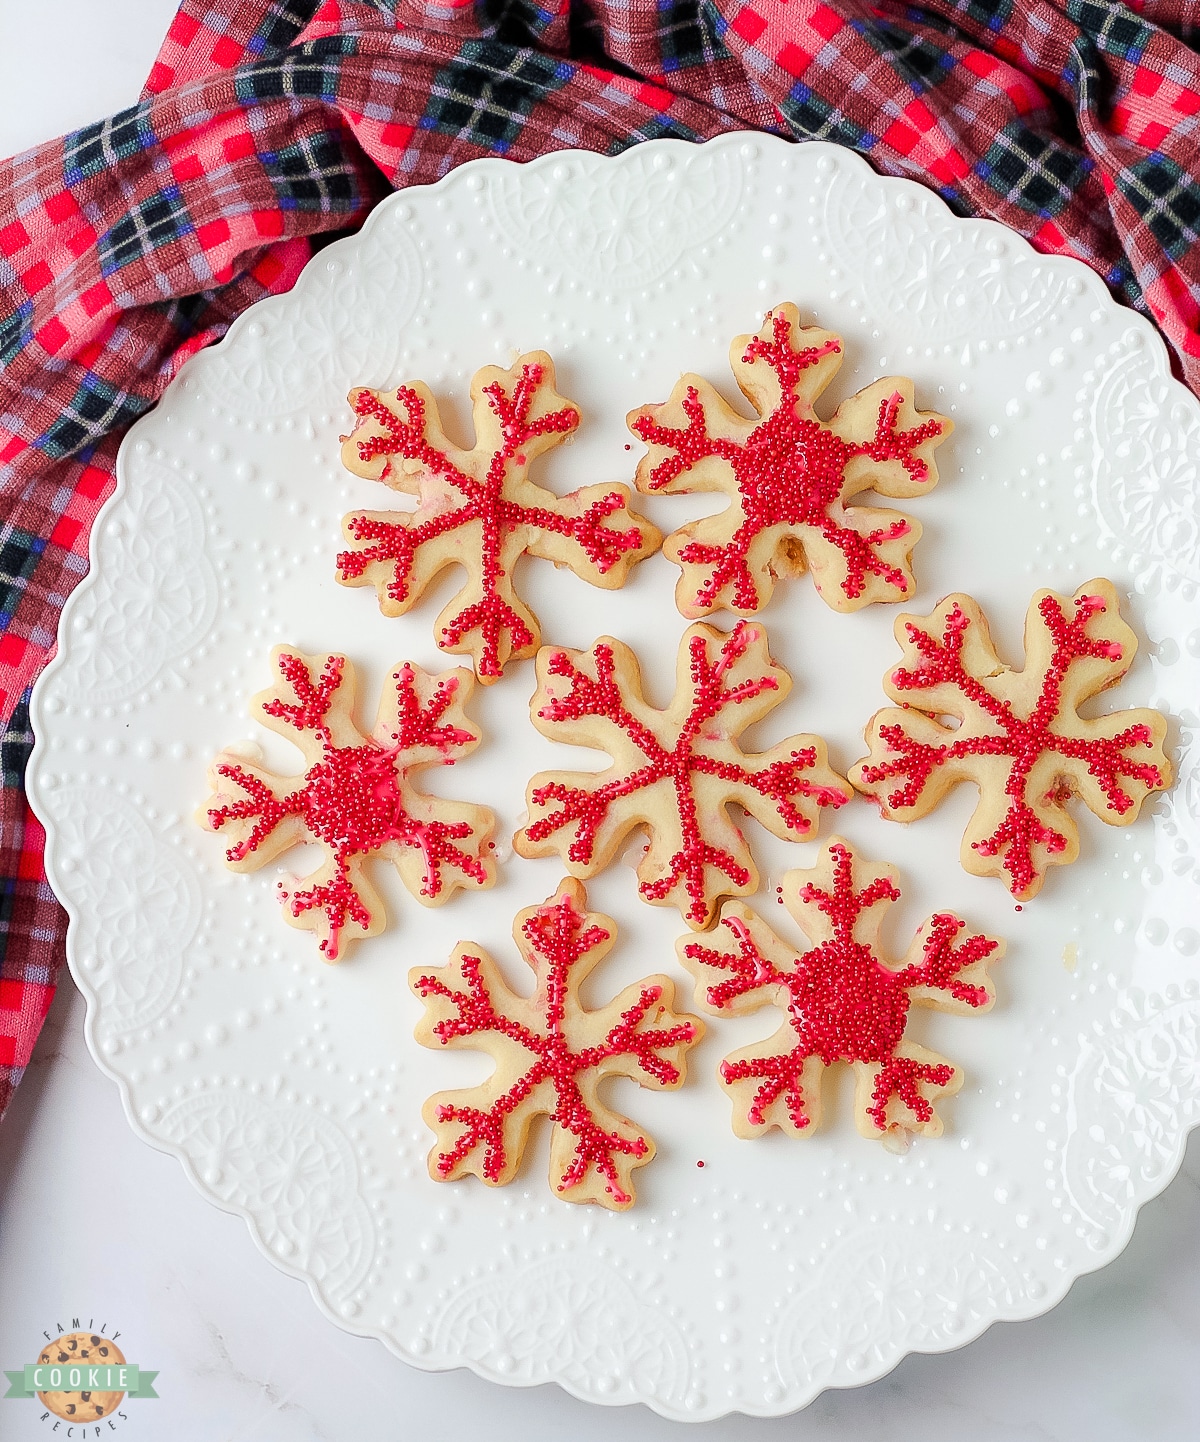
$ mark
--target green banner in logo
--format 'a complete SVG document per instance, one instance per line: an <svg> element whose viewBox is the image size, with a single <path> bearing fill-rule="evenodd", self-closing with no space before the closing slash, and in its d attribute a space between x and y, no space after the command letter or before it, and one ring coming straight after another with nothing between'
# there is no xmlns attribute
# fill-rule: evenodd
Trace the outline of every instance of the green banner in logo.
<svg viewBox="0 0 1200 1442"><path fill-rule="evenodd" d="M31 1398L40 1392L75 1392L79 1391L122 1392L130 1399L158 1399L153 1383L158 1374L158 1370L146 1370L132 1364L116 1364L93 1365L73 1364L28 1364L21 1370L4 1372L10 1384L4 1398Z"/></svg>

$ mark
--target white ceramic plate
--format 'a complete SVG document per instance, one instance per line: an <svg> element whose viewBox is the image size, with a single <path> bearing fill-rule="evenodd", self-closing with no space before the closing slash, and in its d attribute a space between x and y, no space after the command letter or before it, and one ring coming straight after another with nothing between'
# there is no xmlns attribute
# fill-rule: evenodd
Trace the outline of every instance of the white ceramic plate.
<svg viewBox="0 0 1200 1442"><path fill-rule="evenodd" d="M1043 258L995 224L954 220L938 199L835 148L732 135L700 147L655 141L613 159L568 152L526 166L484 161L382 203L360 235L319 253L292 294L255 306L217 347L195 358L122 447L119 488L94 529L92 573L67 604L58 655L36 690L30 796L49 833L48 874L70 913L69 962L89 1001L89 1040L141 1136L178 1156L205 1197L244 1216L267 1257L306 1282L328 1317L427 1369L460 1366L520 1386L553 1380L592 1401L643 1401L671 1418L788 1412L824 1388L878 1378L907 1351L955 1348L997 1319L1034 1316L1125 1246L1138 1207L1170 1180L1200 1105L1200 795L1197 477L1200 407L1170 376L1162 343L1078 264ZM846 337L847 361L827 403L890 371L915 377L919 402L954 415L937 491L919 501L918 612L956 588L978 597L1013 663L1030 593L1111 576L1143 645L1111 707L1150 703L1171 712L1182 775L1174 792L1121 832L1085 817L1082 856L1019 913L1001 883L965 875L956 858L971 799L964 788L932 818L903 830L856 801L837 824L869 857L900 862L905 890L887 932L898 951L932 908L950 908L1009 941L993 1013L963 1018L917 1013L916 1035L966 1068L966 1089L944 1105L948 1132L897 1156L853 1130L848 1087L832 1088L829 1126L808 1139L735 1140L714 1071L722 1054L776 1026L772 1013L711 1024L682 1092L657 1096L618 1082L612 1100L658 1140L630 1213L563 1205L546 1186L546 1134L506 1191L429 1180L420 1105L429 1092L483 1077L479 1055L422 1051L411 1036L420 1007L404 985L410 964L441 964L460 937L487 946L516 980L512 916L555 890L558 863L505 858L499 886L427 912L379 865L391 925L335 969L279 917L268 873L234 876L194 820L209 757L225 744L255 738L273 765L294 770L300 756L247 716L274 642L351 654L370 713L391 664L450 665L431 644L437 596L399 621L379 616L372 594L334 583L340 516L389 494L339 467L348 386L425 379L467 436L467 381L477 366L545 346L586 419L576 441L541 465L556 487L631 477L635 459L622 417L694 368L732 394L726 347L784 298ZM843 772L858 756L893 646L894 607L835 615L804 580L783 584L762 619L796 687L754 740L817 730ZM613 596L537 561L521 577L552 642L585 647L607 630L639 649L661 706L682 623L671 602L676 569L656 556ZM493 805L511 835L534 770L599 760L543 741L528 724L529 661L472 701L486 744L429 788ZM676 973L677 913L639 903L631 870L619 864L590 886L591 903L619 920L619 946L591 984L599 1000L653 970ZM765 875L763 909L780 872L816 857L747 823ZM644 502L664 530L697 512L699 497Z"/></svg>

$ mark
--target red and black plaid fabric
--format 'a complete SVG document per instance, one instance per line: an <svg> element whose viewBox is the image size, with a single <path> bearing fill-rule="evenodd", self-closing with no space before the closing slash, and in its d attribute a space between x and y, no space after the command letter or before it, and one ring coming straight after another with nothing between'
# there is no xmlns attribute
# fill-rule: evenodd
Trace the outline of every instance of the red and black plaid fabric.
<svg viewBox="0 0 1200 1442"><path fill-rule="evenodd" d="M319 236L356 227L387 189L434 180L462 161L493 154L520 160L566 146L611 153L658 135L694 140L742 127L852 146L882 172L911 177L938 191L958 213L993 216L1047 251L1077 256L1164 330L1183 378L1200 391L1200 179L1198 168L1200 0L925 0L921 5L836 0L564 0L549 9L533 0L215 0L184 0L139 103L111 118L0 164L0 748L0 1112L26 1063L54 988L66 922L43 877L41 830L24 803L29 687L52 651L64 598L86 571L88 531L111 486L120 436L155 401L186 355L216 339L253 300L291 286Z"/></svg>

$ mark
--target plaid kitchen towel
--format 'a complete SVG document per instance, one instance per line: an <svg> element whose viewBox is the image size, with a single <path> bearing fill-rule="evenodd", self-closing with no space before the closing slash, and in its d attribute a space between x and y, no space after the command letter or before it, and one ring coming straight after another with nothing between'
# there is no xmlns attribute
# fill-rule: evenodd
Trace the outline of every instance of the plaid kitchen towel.
<svg viewBox="0 0 1200 1442"><path fill-rule="evenodd" d="M1157 320L1186 381L1200 391L1200 180L1198 166L1200 0L925 0L919 5L842 0L368 0L183 0L138 105L0 165L0 748L0 1113L25 1066L56 983L66 922L44 879L41 829L25 805L29 686L52 652L60 607L86 570L89 527L111 488L119 439L192 352L216 339L248 304L292 285L319 235L355 227L387 189L434 180L462 161L493 154L520 160L566 146L611 153L655 136L701 139L735 127L837 142L862 152L880 172L911 177L938 191L958 213L993 216L1048 252L1074 255L1096 269L1117 296Z"/></svg>

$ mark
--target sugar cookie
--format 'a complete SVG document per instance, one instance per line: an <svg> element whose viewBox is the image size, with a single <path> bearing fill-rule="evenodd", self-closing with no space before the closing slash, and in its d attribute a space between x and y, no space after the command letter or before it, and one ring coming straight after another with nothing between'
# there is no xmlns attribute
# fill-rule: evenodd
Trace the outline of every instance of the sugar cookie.
<svg viewBox="0 0 1200 1442"><path fill-rule="evenodd" d="M824 1071L835 1062L850 1063L856 1075L855 1116L859 1132L871 1138L900 1130L935 1137L944 1129L935 1101L960 1090L964 1075L953 1063L906 1038L912 1004L963 1014L990 1009L995 991L986 967L1004 954L1004 942L972 931L953 913L936 913L923 924L901 963L888 961L879 939L888 905L900 898L895 868L866 862L847 842L834 837L813 869L787 872L782 879L782 901L813 945L799 955L750 909L738 902L725 903L712 945L685 936L678 944L681 963L697 978L697 1003L715 1015L742 1015L772 1004L785 1012L785 1020L771 1037L730 1054L720 1065L721 1083L733 1101L733 1131L750 1138L776 1127L793 1136L805 1136L821 1124Z"/></svg>
<svg viewBox="0 0 1200 1442"><path fill-rule="evenodd" d="M475 749L481 737L462 709L474 682L465 668L433 676L408 663L397 666L383 695L374 729L366 735L354 723L355 674L344 655L309 656L280 645L271 652L277 683L252 698L251 714L266 726L293 741L303 753L308 768L301 777L280 777L227 750L217 757L208 774L213 795L197 817L206 830L222 830L232 842L225 859L232 870L253 872L296 845L314 841L325 847L328 860L303 883L279 888L287 921L317 934L325 960L336 961L354 940L377 934L385 925L384 906L367 879L365 863L372 854L392 862L411 894L428 906L443 903L459 888L492 886L496 876L490 841L495 818L487 807L422 794L413 787L414 774L429 766L448 765Z"/></svg>
<svg viewBox="0 0 1200 1442"><path fill-rule="evenodd" d="M474 1088L439 1093L428 1100L422 1113L438 1139L428 1161L434 1180L452 1180L471 1173L491 1186L504 1185L517 1174L534 1118L543 1113L551 1118L550 1179L560 1198L623 1210L635 1201L631 1173L654 1158L655 1142L599 1100L599 1087L607 1077L624 1076L655 1090L676 1089L685 1078L687 1050L705 1031L701 1021L673 1012L673 983L656 974L628 987L599 1010L583 1007L578 989L611 948L617 931L611 917L587 911L586 891L580 881L564 880L552 899L518 913L512 934L537 979L532 997L514 994L486 951L461 942L444 968L410 972L410 986L427 1007L415 1033L422 1045L467 1047L488 1052L497 1065L488 1081Z"/></svg>
<svg viewBox="0 0 1200 1442"><path fill-rule="evenodd" d="M981 795L962 842L961 863L972 874L1004 876L1014 896L1024 901L1039 892L1049 866L1074 862L1079 852L1079 830L1066 805L1074 797L1111 826L1133 822L1146 795L1171 785L1171 766L1162 749L1168 720L1150 709L1124 710L1097 718L1080 717L1077 710L1084 701L1117 684L1128 671L1137 649L1136 635L1120 617L1118 596L1110 581L1096 578L1069 597L1047 589L1035 593L1025 619L1025 669L1015 672L998 658L983 611L969 595L949 595L928 617L899 616L895 631L907 663L886 673L883 688L903 709L885 708L865 728L870 754L849 771L853 784L877 802L885 818L906 821L927 815L959 780L975 781ZM938 717L953 717L958 726L944 726Z"/></svg>
<svg viewBox="0 0 1200 1442"><path fill-rule="evenodd" d="M521 555L529 554L568 568L594 585L610 589L623 585L633 564L659 547L662 534L628 508L632 493L624 485L592 485L560 497L527 479L536 458L566 440L579 424L579 408L556 393L553 362L544 351L527 353L507 370L491 365L476 372L471 386L476 434L475 448L463 451L444 436L434 395L419 380L385 393L358 387L349 393L357 424L342 446L342 461L350 471L419 498L416 511L358 511L342 522L349 548L338 557L338 579L348 586L375 586L383 614L397 617L410 609L447 566L460 565L468 581L437 618L434 635L441 650L471 655L480 681L495 682L509 660L534 654L540 641L538 620L517 594L514 575Z"/></svg>
<svg viewBox="0 0 1200 1442"><path fill-rule="evenodd" d="M734 339L729 362L741 390L758 413L752 420L732 408L709 382L694 374L683 375L666 403L641 407L628 415L629 427L649 448L635 475L642 493L724 492L731 502L723 511L693 522L667 537L663 554L682 568L675 595L680 612L691 619L723 606L744 615L756 613L770 598L777 579L810 570L818 593L835 610L849 612L871 603L905 600L914 590L911 557L922 530L918 521L898 511L847 503L867 489L888 497L915 497L931 490L939 480L933 451L954 427L948 417L916 410L912 380L893 377L878 380L842 403L830 421L819 420L813 405L843 363L841 338L819 327L801 327L797 306L785 303L770 311L759 334Z"/></svg>
<svg viewBox="0 0 1200 1442"><path fill-rule="evenodd" d="M665 712L656 711L644 701L639 663L628 645L602 637L588 653L545 647L538 655L539 688L530 705L535 726L549 738L608 752L614 763L602 773L545 772L532 779L527 796L531 822L513 839L517 853L528 858L558 853L573 876L589 877L606 867L634 827L644 827L649 841L637 871L642 897L653 904L675 904L695 930L709 926L721 895L748 895L758 887L758 873L746 840L727 812L735 803L779 837L807 839L815 833L820 808L844 805L854 792L828 765L824 741L812 735L793 736L762 753L747 756L738 745L739 734L779 705L791 689L791 676L768 655L766 631L760 623L740 622L730 634L700 622L686 630L678 652L676 698Z"/></svg>

